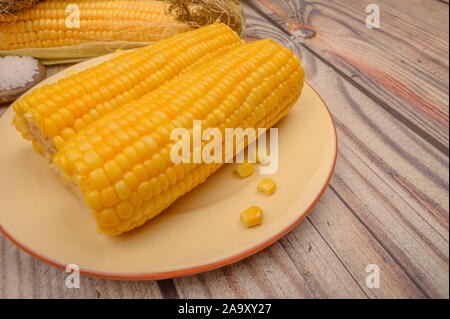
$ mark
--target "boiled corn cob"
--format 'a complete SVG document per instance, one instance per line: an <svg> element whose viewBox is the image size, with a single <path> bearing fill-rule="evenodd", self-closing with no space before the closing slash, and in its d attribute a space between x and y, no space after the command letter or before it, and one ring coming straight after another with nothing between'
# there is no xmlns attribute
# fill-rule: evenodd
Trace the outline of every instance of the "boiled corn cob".
<svg viewBox="0 0 450 319"><path fill-rule="evenodd" d="M168 10L172 6L171 1L139 0L73 0L67 1L48 0L37 3L34 7L12 16L8 15L0 16L0 50L15 50L25 48L41 48L73 46L88 42L126 41L137 42L149 42L167 38L176 34L193 29L192 24L187 21L180 21L180 17L171 14ZM230 11L233 17L239 13L232 8L222 12L214 7L208 13L212 15L217 14L220 20ZM79 20L79 25L68 15L72 10L77 10L73 17ZM239 20L236 16L233 20ZM241 28L241 22L237 27Z"/></svg>
<svg viewBox="0 0 450 319"><path fill-rule="evenodd" d="M224 24L214 24L175 36L129 53L124 53L113 59L85 71L74 74L53 84L36 89L32 93L17 101L12 105L16 113L14 124L24 137L31 140L36 150L50 158L63 144L79 131L98 118L127 103L140 97L158 87L166 81L192 68L196 67L228 52L233 48L242 44L239 36Z"/></svg>
<svg viewBox="0 0 450 319"><path fill-rule="evenodd" d="M227 128L267 128L272 126L287 113L300 96L304 79L304 73L299 58L288 49L280 46L271 40L261 40L252 43L239 46L223 56L190 71L170 81L148 94L104 116L89 127L81 131L62 147L53 159L54 166L66 183L71 183L84 198L96 217L100 229L106 234L117 235L138 227L161 212L178 198L199 184L220 167L223 163L175 163L171 161L170 151L175 142L170 140L170 132L175 128L189 128L192 139L193 119L201 120L203 130L212 127L219 128L222 132Z"/></svg>

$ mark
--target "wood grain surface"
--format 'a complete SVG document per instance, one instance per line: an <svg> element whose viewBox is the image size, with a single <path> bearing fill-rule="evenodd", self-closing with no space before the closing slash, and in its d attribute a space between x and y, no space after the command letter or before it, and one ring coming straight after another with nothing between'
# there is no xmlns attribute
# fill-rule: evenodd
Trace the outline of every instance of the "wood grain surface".
<svg viewBox="0 0 450 319"><path fill-rule="evenodd" d="M302 42L304 47L356 84L360 90L371 96L379 105L394 113L396 117L444 152L448 152L448 84L448 43L449 27L448 4L433 0L386 0L376 2L380 9L380 29L370 29L366 27L366 6L375 2L370 0L321 0L317 1L297 0L276 1L264 0L247 0L250 4L275 21L297 41ZM317 36L312 38L302 38L304 25L316 31Z"/></svg>
<svg viewBox="0 0 450 319"><path fill-rule="evenodd" d="M368 29L364 26L366 1L278 1L252 0L244 2L249 39L272 38L294 50L301 58L307 74L307 80L325 100L335 120L339 142L339 154L335 173L328 188L306 219L286 236L266 249L238 263L202 274L162 281L116 281L82 276L80 289L66 289L65 284L66 273L24 253L4 237L0 235L0 298L291 298L449 298L449 263L448 90L448 4L437 0L417 1L389 0L377 1L381 9L381 29ZM381 274L381 288L371 289L365 285L368 264L378 264ZM303 24L318 32L314 38L304 39L301 32ZM64 66L48 67L49 74L62 70Z"/></svg>

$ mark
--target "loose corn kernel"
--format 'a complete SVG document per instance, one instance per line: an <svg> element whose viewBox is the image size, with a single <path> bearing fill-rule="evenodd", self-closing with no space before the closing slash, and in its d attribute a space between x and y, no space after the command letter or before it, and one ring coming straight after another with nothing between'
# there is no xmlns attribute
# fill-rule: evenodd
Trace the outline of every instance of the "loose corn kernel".
<svg viewBox="0 0 450 319"><path fill-rule="evenodd" d="M258 191L263 192L270 196L271 195L275 192L276 188L276 183L271 179L265 178L258 184L257 189Z"/></svg>
<svg viewBox="0 0 450 319"><path fill-rule="evenodd" d="M241 163L237 165L236 170L240 177L244 178L249 176L253 174L254 172L254 165L251 163Z"/></svg>
<svg viewBox="0 0 450 319"><path fill-rule="evenodd" d="M253 206L240 213L240 217L241 219L247 227L251 227L256 226L262 223L263 216L263 212L262 209L256 206Z"/></svg>

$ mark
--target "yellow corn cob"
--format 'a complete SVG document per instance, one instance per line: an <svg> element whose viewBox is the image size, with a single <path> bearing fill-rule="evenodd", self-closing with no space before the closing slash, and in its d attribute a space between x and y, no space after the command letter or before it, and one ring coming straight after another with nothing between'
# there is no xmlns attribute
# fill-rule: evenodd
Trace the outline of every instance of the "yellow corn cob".
<svg viewBox="0 0 450 319"><path fill-rule="evenodd" d="M196 67L228 52L233 48L242 44L237 34L224 24L214 24L169 38L129 53L123 54L111 60L85 71L77 73L54 84L44 86L12 104L16 114L14 121L15 126L27 139L31 139L36 150L50 157L69 139L79 131L98 118L127 103L140 97L161 85L166 81L189 69Z"/></svg>
<svg viewBox="0 0 450 319"><path fill-rule="evenodd" d="M106 115L87 128L80 132L62 147L53 159L54 166L66 182L75 184L93 211L101 230L110 235L117 235L139 226L162 211L178 198L199 184L220 167L223 163L173 163L170 158L170 151L175 142L170 140L170 132L175 128L188 128L192 137L193 120L201 120L202 128L217 127L223 132L227 128L267 128L272 126L289 111L300 95L303 86L304 74L300 61L289 49L280 46L271 40L261 40L252 43L239 46L227 54L188 72L168 82L145 96Z"/></svg>
<svg viewBox="0 0 450 319"><path fill-rule="evenodd" d="M171 2L148 0L73 0L67 1L48 0L38 3L32 8L19 13L14 16L0 16L0 50L15 50L25 48L41 48L71 46L89 42L117 41L148 42L160 40L192 29L189 24L178 20L167 12ZM79 18L79 26L72 22L69 13L74 12L75 8L79 9Z"/></svg>
<svg viewBox="0 0 450 319"><path fill-rule="evenodd" d="M17 14L16 22L0 24L0 32L3 38L0 44L0 50L9 50L25 48L39 48L69 46L92 41L106 41L123 40L139 42L156 41L192 29L189 25L178 21L173 17L165 13L166 7L165 3L160 1L144 1L140 0L134 1L119 1L79 0L61 1L47 0L37 4L32 8ZM68 5L77 5L80 13L80 28L74 27L66 23Z"/></svg>

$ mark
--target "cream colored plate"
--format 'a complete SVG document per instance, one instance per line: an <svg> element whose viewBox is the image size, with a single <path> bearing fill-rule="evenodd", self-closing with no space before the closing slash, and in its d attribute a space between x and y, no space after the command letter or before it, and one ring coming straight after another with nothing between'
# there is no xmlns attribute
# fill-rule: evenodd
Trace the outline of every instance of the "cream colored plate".
<svg viewBox="0 0 450 319"><path fill-rule="evenodd" d="M2 148L0 159L0 228L9 238L26 251L47 262L64 268L66 264L77 264L85 274L121 279L160 279L195 273L219 267L243 258L267 246L289 231L303 218L318 199L328 183L334 168L337 150L337 141L334 125L325 104L309 85L305 85L301 99L285 119L279 123L279 167L277 173L271 176L276 182L278 187L275 194L270 197L256 191L256 186L263 176L256 174L246 179L240 179L233 174L233 164L227 164L204 183L178 200L162 214L138 229L118 237L111 237L98 233L95 219L89 210L71 192L61 185L44 158L36 153L29 142L22 139L11 124L13 112L11 107L0 119L0 136ZM263 224L248 230L239 219L240 212L252 205L259 205L265 213ZM80 63L45 80L39 86L56 81L66 75L68 69L81 70L104 61L109 55Z"/></svg>

